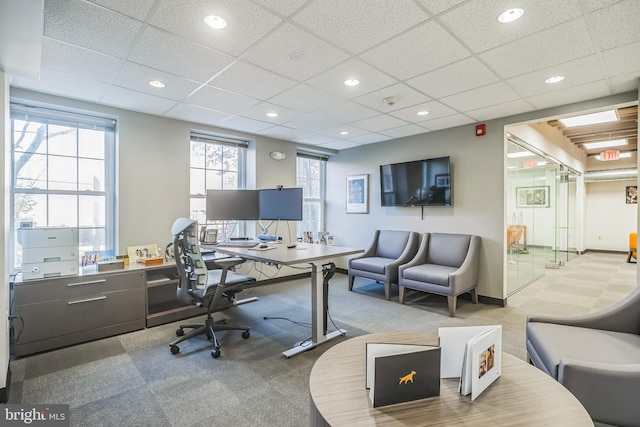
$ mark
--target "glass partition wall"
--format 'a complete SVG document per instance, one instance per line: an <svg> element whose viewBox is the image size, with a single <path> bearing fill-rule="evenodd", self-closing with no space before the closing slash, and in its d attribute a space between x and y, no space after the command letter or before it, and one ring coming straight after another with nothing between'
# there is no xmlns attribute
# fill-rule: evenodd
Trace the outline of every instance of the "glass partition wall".
<svg viewBox="0 0 640 427"><path fill-rule="evenodd" d="M506 228L507 292L508 296L544 275L545 268L556 268L573 258L577 253L578 228L576 222L576 180L577 174L555 160L533 149L513 136L509 138L507 150Z"/></svg>

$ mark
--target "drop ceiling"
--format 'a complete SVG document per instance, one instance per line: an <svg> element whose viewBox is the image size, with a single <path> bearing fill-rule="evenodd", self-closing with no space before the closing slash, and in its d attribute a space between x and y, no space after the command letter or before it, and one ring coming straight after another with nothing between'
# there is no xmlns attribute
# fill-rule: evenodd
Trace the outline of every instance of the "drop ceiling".
<svg viewBox="0 0 640 427"><path fill-rule="evenodd" d="M640 70L640 1L590 0L348 0L45 0L39 79L16 72L3 60L0 64L10 73L12 86L152 114L338 150L635 90ZM525 10L522 18L506 25L496 19L506 7L515 4ZM204 18L212 14L224 17L229 25L223 30L214 30L205 25ZM557 74L566 77L560 83L546 84L544 80ZM0 44L21 43L20 29L16 29L15 37ZM147 84L151 80L161 80L167 87L157 89ZM352 77L361 82L352 88L342 83ZM397 96L396 103L383 101Z"/></svg>

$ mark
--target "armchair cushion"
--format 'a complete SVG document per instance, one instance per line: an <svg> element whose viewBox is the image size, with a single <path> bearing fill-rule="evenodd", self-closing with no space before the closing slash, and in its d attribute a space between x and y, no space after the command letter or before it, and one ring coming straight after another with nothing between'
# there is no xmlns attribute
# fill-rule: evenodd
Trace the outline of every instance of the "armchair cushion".
<svg viewBox="0 0 640 427"><path fill-rule="evenodd" d="M459 268L462 265L469 251L470 242L472 237L471 235L438 233L431 233L429 241L429 247L427 254L426 263Z"/></svg>
<svg viewBox="0 0 640 427"><path fill-rule="evenodd" d="M375 257L364 258L356 259L352 260L351 265L352 268L358 270L362 270L381 275L385 274L385 267L390 263L395 260L391 258Z"/></svg>
<svg viewBox="0 0 640 427"><path fill-rule="evenodd" d="M457 267L450 267L445 265L427 264L420 265L408 268L403 271L403 279L409 281L425 282L428 283L443 286L449 286L449 275L457 270Z"/></svg>

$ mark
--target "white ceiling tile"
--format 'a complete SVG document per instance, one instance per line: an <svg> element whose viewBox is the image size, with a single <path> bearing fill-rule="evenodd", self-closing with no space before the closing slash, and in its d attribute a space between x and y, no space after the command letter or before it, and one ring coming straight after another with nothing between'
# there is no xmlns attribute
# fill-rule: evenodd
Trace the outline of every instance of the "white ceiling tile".
<svg viewBox="0 0 640 427"><path fill-rule="evenodd" d="M255 2L276 12L286 17L288 17L305 4L307 0L254 0Z"/></svg>
<svg viewBox="0 0 640 427"><path fill-rule="evenodd" d="M453 94L480 87L497 81L499 78L475 57L471 57L458 62L419 76L407 81L406 83L426 94L434 98L441 98Z"/></svg>
<svg viewBox="0 0 640 427"><path fill-rule="evenodd" d="M229 129L239 130L238 131L254 133L267 129L273 126L273 124L262 121L252 119L239 116L233 116L228 118L217 123L217 126Z"/></svg>
<svg viewBox="0 0 640 427"><path fill-rule="evenodd" d="M98 102L104 93L108 90L109 86L105 83L66 74L59 73L51 70L43 69L41 71L39 80L20 76L14 76L13 82L13 86L30 90L57 95L70 98Z"/></svg>
<svg viewBox="0 0 640 427"><path fill-rule="evenodd" d="M504 0L473 0L440 16L441 21L448 27L474 52L481 52L543 30L564 22L581 16L581 11L577 0L553 0L553 4L546 5L537 0L519 0L516 5L524 10L524 15L518 20L508 24L502 24L497 19L502 12L513 6Z"/></svg>
<svg viewBox="0 0 640 427"><path fill-rule="evenodd" d="M369 133L368 131L351 126L347 125L341 125L336 127L327 129L319 133L338 139L349 139ZM345 135L342 135L341 132L349 132Z"/></svg>
<svg viewBox="0 0 640 427"><path fill-rule="evenodd" d="M299 111L293 110L274 104L263 102L247 109L241 111L239 115L246 117L271 123L272 125L281 124L291 121L305 115L305 113ZM277 113L278 117L268 117L266 113Z"/></svg>
<svg viewBox="0 0 640 427"><path fill-rule="evenodd" d="M637 77L640 77L640 42L627 45L602 52L602 57L609 75L614 76L635 72Z"/></svg>
<svg viewBox="0 0 640 427"><path fill-rule="evenodd" d="M356 59L351 59L306 81L306 83L347 99L351 99L393 84L396 80L389 76L375 69L369 65ZM355 86L348 86L343 83L348 79L357 79L360 83Z"/></svg>
<svg viewBox="0 0 640 427"><path fill-rule="evenodd" d="M347 101L317 112L316 115L343 123L348 123L377 115L378 112L351 101Z"/></svg>
<svg viewBox="0 0 640 427"><path fill-rule="evenodd" d="M336 150L340 150L352 148L360 146L360 144L347 140L334 140L331 142L324 143L318 145L321 147Z"/></svg>
<svg viewBox="0 0 640 427"><path fill-rule="evenodd" d="M259 103L259 101L253 98L231 92L208 86L203 86L185 100L187 103L231 114L235 114Z"/></svg>
<svg viewBox="0 0 640 427"><path fill-rule="evenodd" d="M518 98L517 94L505 84L500 82L447 97L440 100L443 103L461 112L471 111L479 108L486 107L514 100Z"/></svg>
<svg viewBox="0 0 640 427"><path fill-rule="evenodd" d="M586 5L588 11L592 12L615 3L619 2L621 0L584 0L584 4Z"/></svg>
<svg viewBox="0 0 640 427"><path fill-rule="evenodd" d="M281 19L268 11L246 0L217 0L213 2L209 0L158 0L156 9L150 20L151 24L170 32L174 33L203 45L231 55L238 56L279 24ZM215 30L211 28L204 22L204 17L214 15L224 18L227 22L227 27L221 30Z"/></svg>
<svg viewBox="0 0 640 427"><path fill-rule="evenodd" d="M340 126L342 124L336 121L330 120L314 115L309 115L296 119L287 123L287 127L301 130L305 130L309 132L321 132L328 129Z"/></svg>
<svg viewBox="0 0 640 427"><path fill-rule="evenodd" d="M385 129L394 128L406 125L409 123L399 119L385 114L381 114L367 119L351 123L351 125L367 130L371 132L377 132Z"/></svg>
<svg viewBox="0 0 640 427"><path fill-rule="evenodd" d="M290 128L283 126L273 126L273 127L257 132L258 134L268 136L274 138L285 140L292 140L296 138L307 134L308 132Z"/></svg>
<svg viewBox="0 0 640 427"><path fill-rule="evenodd" d="M532 105L522 100L514 100L514 101L502 103L494 106L480 108L480 109L467 112L466 115L478 121L490 120L496 118L509 116L531 111L535 109ZM428 124L422 124L420 124L428 127Z"/></svg>
<svg viewBox="0 0 640 427"><path fill-rule="evenodd" d="M209 85L264 100L280 93L294 86L297 82L262 69L250 63L243 61L236 61L208 83Z"/></svg>
<svg viewBox="0 0 640 427"><path fill-rule="evenodd" d="M295 110L299 110L310 113L326 108L344 101L344 99L321 91L305 84L300 84L270 99L270 102Z"/></svg>
<svg viewBox="0 0 640 427"><path fill-rule="evenodd" d="M78 0L47 0L44 12L45 16L44 35L56 39L110 55L124 57L128 51L138 32L142 27L142 23L135 20L86 2Z"/></svg>
<svg viewBox="0 0 640 427"><path fill-rule="evenodd" d="M322 145L323 143L327 143L335 140L327 136L319 134L311 133L306 134L295 138L293 141L313 145Z"/></svg>
<svg viewBox="0 0 640 427"><path fill-rule="evenodd" d="M419 125L426 128L430 130L437 130L455 127L475 122L472 119L465 115L461 114L455 114L450 116L419 122Z"/></svg>
<svg viewBox="0 0 640 427"><path fill-rule="evenodd" d="M354 101L382 112L388 112L414 105L427 102L431 100L429 97L402 83L398 83L379 90L375 91L353 99ZM397 101L390 105L383 100L389 97L397 97Z"/></svg>
<svg viewBox="0 0 640 427"><path fill-rule="evenodd" d="M168 99L133 91L125 88L121 88L116 86L111 86L103 97L101 103L124 109L142 112L149 114L161 115L176 105L176 102Z"/></svg>
<svg viewBox="0 0 640 427"><path fill-rule="evenodd" d="M392 138L388 136L375 133L368 133L363 135L351 138L349 140L359 144L371 144L380 142L385 141Z"/></svg>
<svg viewBox="0 0 640 427"><path fill-rule="evenodd" d="M577 19L532 35L483 53L479 56L485 63L502 77L507 78L545 68L593 54L594 50L589 33L583 19ZM557 42L562 39L562 43Z"/></svg>
<svg viewBox="0 0 640 427"><path fill-rule="evenodd" d="M218 111L216 111L201 107L184 103L180 103L164 114L164 116L185 121L210 125L214 125L230 116L231 115Z"/></svg>
<svg viewBox="0 0 640 427"><path fill-rule="evenodd" d="M414 123L425 121L426 117L417 115L418 112L423 111L428 111L428 117L432 119L453 115L457 112L437 101L431 101L426 103L421 104L388 113L394 116L409 122Z"/></svg>
<svg viewBox="0 0 640 427"><path fill-rule="evenodd" d="M468 0L419 0L427 9L431 13L435 15L439 14L457 5Z"/></svg>
<svg viewBox="0 0 640 427"><path fill-rule="evenodd" d="M111 82L123 63L122 59L96 52L44 37L42 40L42 67L52 70L96 80L104 82Z"/></svg>
<svg viewBox="0 0 640 427"><path fill-rule="evenodd" d="M325 42L294 26L287 23L249 49L243 56L245 60L282 75L299 80L305 80L347 59L348 55ZM295 59L297 54L302 56Z"/></svg>
<svg viewBox="0 0 640 427"><path fill-rule="evenodd" d="M140 21L144 21L155 1L156 0L138 0L134 1L128 0L86 0L88 1L102 6L112 10L134 18Z"/></svg>
<svg viewBox="0 0 640 427"><path fill-rule="evenodd" d="M403 126L397 128L380 131L380 133L394 138L399 138L414 135L420 134L429 132L428 130L418 125L411 124Z"/></svg>
<svg viewBox="0 0 640 427"><path fill-rule="evenodd" d="M391 40L386 42L363 54L361 58L391 75L402 80L413 77L468 57L471 53L435 21L429 21Z"/></svg>
<svg viewBox="0 0 640 427"><path fill-rule="evenodd" d="M547 93L526 98L527 101L534 105L537 109L541 109L583 101L602 97L610 95L609 89L604 81L598 81L570 88L563 91Z"/></svg>
<svg viewBox="0 0 640 427"><path fill-rule="evenodd" d="M392 1L384 0L316 0L310 4L298 14L293 19L311 32L353 53L359 53L427 19L428 15L411 0L396 0Z"/></svg>
<svg viewBox="0 0 640 427"><path fill-rule="evenodd" d="M608 49L640 41L640 1L636 0L629 0L620 2L598 10L591 13L589 17L594 29L598 46L602 49Z"/></svg>
<svg viewBox="0 0 640 427"><path fill-rule="evenodd" d="M232 57L183 39L169 33L161 31L152 27L147 27L129 56L130 60L149 67L158 69L182 76L188 79L200 82L204 82L234 61Z"/></svg>
<svg viewBox="0 0 640 427"><path fill-rule="evenodd" d="M197 89L200 85L199 83L185 79L160 71L133 63L127 62L118 74L114 81L115 85L123 87L153 95L180 101L187 97L190 93ZM167 85L163 88L155 88L147 83L152 80L159 80Z"/></svg>

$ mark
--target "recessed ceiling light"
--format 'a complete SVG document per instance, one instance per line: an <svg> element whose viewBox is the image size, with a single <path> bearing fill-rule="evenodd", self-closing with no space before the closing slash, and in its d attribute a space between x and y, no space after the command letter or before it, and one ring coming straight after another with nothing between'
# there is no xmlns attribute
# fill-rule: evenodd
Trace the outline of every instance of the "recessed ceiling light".
<svg viewBox="0 0 640 427"><path fill-rule="evenodd" d="M419 116L425 116L429 114L429 112L425 110L423 110L416 113Z"/></svg>
<svg viewBox="0 0 640 427"><path fill-rule="evenodd" d="M534 154L528 151L518 151L520 152L508 153L507 156L509 158L516 158L529 157L534 156Z"/></svg>
<svg viewBox="0 0 640 427"><path fill-rule="evenodd" d="M359 80L352 78L351 78L344 81L344 84L348 86L356 86L360 83Z"/></svg>
<svg viewBox="0 0 640 427"><path fill-rule="evenodd" d="M545 80L545 83L550 84L557 83L563 80L564 80L565 77L560 75L556 76L554 76L550 77Z"/></svg>
<svg viewBox="0 0 640 427"><path fill-rule="evenodd" d="M267 116L271 118L273 118L278 117L278 113L274 112L267 112L266 115Z"/></svg>
<svg viewBox="0 0 640 427"><path fill-rule="evenodd" d="M162 88L166 87L166 84L161 81L157 80L151 80L147 83L151 86L155 88Z"/></svg>
<svg viewBox="0 0 640 427"><path fill-rule="evenodd" d="M214 29L223 29L227 26L227 22L221 17L214 15L210 15L204 18L204 20L207 25Z"/></svg>
<svg viewBox="0 0 640 427"><path fill-rule="evenodd" d="M617 110L609 110L605 111L583 115L560 119L558 120L566 127L571 127L595 124L610 122L619 120Z"/></svg>
<svg viewBox="0 0 640 427"><path fill-rule="evenodd" d="M300 61L301 60L305 58L305 56L303 53L299 52L291 52L287 57L288 60L292 62Z"/></svg>
<svg viewBox="0 0 640 427"><path fill-rule="evenodd" d="M594 149L614 147L618 146L627 145L627 139L620 139L616 140L613 140L597 142L589 143L583 143L583 146L587 149Z"/></svg>
<svg viewBox="0 0 640 427"><path fill-rule="evenodd" d="M349 132L347 131L342 131L338 133L341 135L349 135Z"/></svg>
<svg viewBox="0 0 640 427"><path fill-rule="evenodd" d="M502 23L507 23L512 22L518 19L524 14L524 10L520 8L513 8L505 11L500 14L498 18L498 21Z"/></svg>

